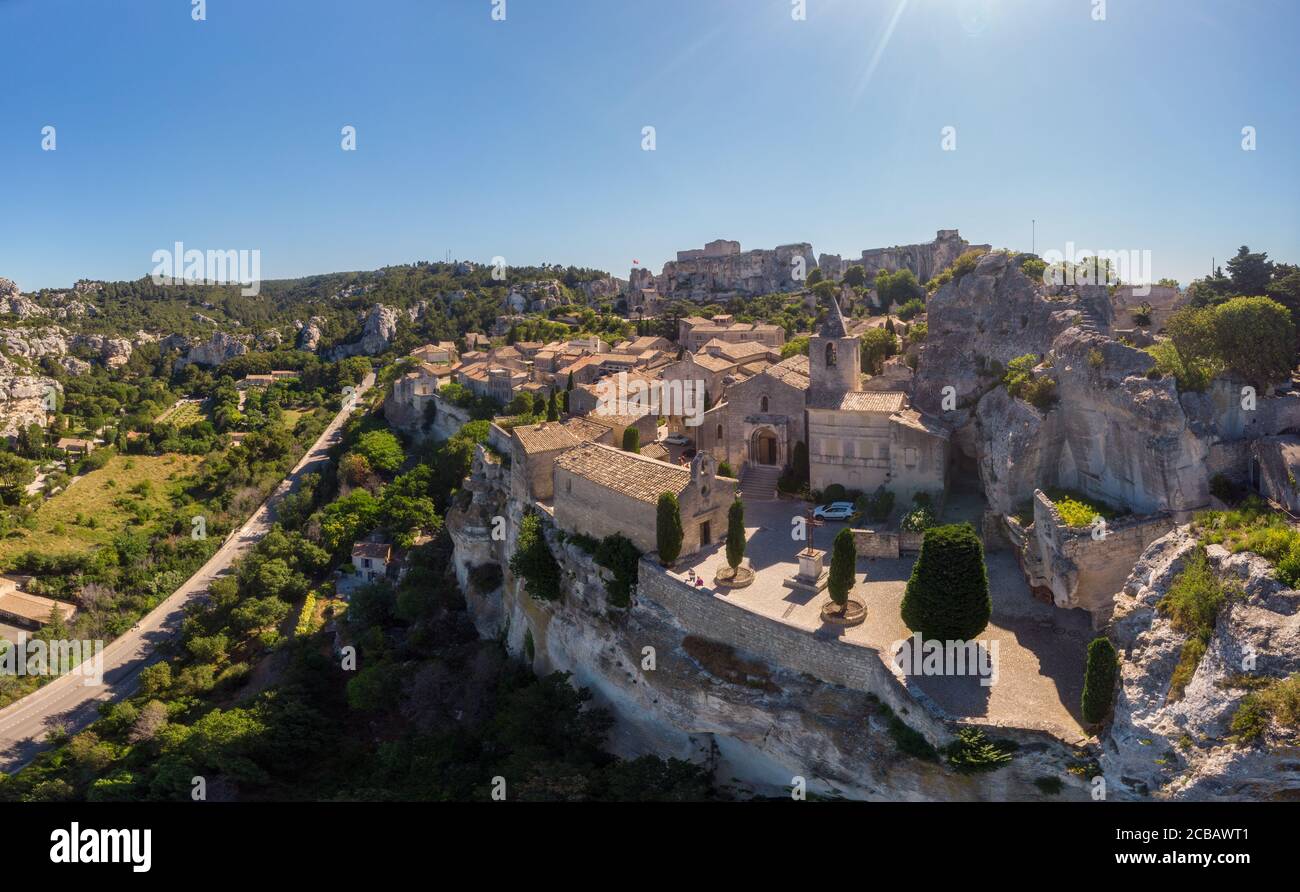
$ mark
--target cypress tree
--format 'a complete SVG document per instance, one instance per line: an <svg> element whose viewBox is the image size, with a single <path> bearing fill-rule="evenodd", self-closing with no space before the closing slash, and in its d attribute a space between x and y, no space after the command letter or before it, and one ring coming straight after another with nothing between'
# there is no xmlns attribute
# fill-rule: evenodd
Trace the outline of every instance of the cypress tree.
<svg viewBox="0 0 1300 892"><path fill-rule="evenodd" d="M831 563L828 580L828 592L832 601L842 609L846 605L855 580L856 562L856 549L851 531L847 527L840 530L833 542Z"/></svg>
<svg viewBox="0 0 1300 892"><path fill-rule="evenodd" d="M559 414L556 395L553 391L548 398L546 409L546 415L547 421L553 422L558 420Z"/></svg>
<svg viewBox="0 0 1300 892"><path fill-rule="evenodd" d="M927 530L901 605L901 617L910 630L920 633L925 640L946 641L970 641L986 628L991 614L991 601L982 545L973 527L968 523L933 527Z"/></svg>
<svg viewBox="0 0 1300 892"><path fill-rule="evenodd" d="M1118 668L1118 653L1107 637L1098 637L1088 645L1084 684L1081 702L1081 710L1085 723L1092 725L1101 723L1110 711Z"/></svg>
<svg viewBox="0 0 1300 892"><path fill-rule="evenodd" d="M672 492L664 492L659 498L657 506L656 527L657 548L661 565L671 566L680 555L684 536L678 500Z"/></svg>
<svg viewBox="0 0 1300 892"><path fill-rule="evenodd" d="M744 558L746 545L744 523L744 505L740 498L736 498L728 510L728 526L726 542L726 559L734 574Z"/></svg>
<svg viewBox="0 0 1300 892"><path fill-rule="evenodd" d="M640 449L639 438L639 431L634 427L629 427L624 430L622 442L622 447L623 451L639 454Z"/></svg>

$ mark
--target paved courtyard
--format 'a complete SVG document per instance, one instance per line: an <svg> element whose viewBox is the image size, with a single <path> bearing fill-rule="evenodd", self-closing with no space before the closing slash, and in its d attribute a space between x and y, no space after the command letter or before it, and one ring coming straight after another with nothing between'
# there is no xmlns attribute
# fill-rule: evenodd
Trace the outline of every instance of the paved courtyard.
<svg viewBox="0 0 1300 892"><path fill-rule="evenodd" d="M1061 610L1033 599L1013 554L996 550L986 555L993 609L991 622L979 640L997 642L997 683L984 687L975 676L925 676L914 679L920 688L951 716L991 723L1046 730L1071 743L1085 737L1078 715L1087 642L1094 636L1085 612ZM827 599L825 592L812 596L783 587L782 581L797 572L797 553L807 544L792 539L792 520L807 510L801 501L747 501L746 506L747 561L757 574L754 583L737 591L713 587L714 573L725 564L725 548L718 544L681 560L673 575L684 580L691 569L705 581L700 596L723 597L755 612L818 635L843 638L847 642L872 646L888 661L894 643L911 636L898 613L915 558L910 555L897 560L858 558L858 581L851 596L867 605L866 623L847 630L820 622L820 607ZM826 551L844 522L815 527L815 546Z"/></svg>

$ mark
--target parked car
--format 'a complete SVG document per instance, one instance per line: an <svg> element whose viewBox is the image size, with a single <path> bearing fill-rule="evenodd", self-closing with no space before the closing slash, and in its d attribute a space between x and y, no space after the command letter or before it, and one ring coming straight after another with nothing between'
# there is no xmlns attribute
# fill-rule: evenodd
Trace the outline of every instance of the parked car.
<svg viewBox="0 0 1300 892"><path fill-rule="evenodd" d="M685 446L691 443L690 439L685 435L678 433L673 433L664 438L664 442L671 445L680 446Z"/></svg>
<svg viewBox="0 0 1300 892"><path fill-rule="evenodd" d="M854 514L855 510L852 502L842 501L819 506L814 511L814 518L825 520L846 520Z"/></svg>

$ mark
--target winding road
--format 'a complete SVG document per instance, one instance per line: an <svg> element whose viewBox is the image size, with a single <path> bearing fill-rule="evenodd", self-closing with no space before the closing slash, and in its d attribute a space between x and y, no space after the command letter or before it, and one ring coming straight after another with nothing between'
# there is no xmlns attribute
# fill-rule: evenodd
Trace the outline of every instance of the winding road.
<svg viewBox="0 0 1300 892"><path fill-rule="evenodd" d="M73 672L54 680L0 711L0 770L11 774L28 764L39 752L49 746L44 737L52 727L62 725L70 734L80 731L99 718L99 705L131 695L137 687L140 670L159 660L158 647L178 635L188 602L204 593L211 581L227 572L235 561L264 537L274 522L274 507L286 495L297 488L303 476L328 459L327 452L340 440L341 428L361 398L374 385L375 376L371 372L356 390L350 405L343 407L295 467L245 523L227 539L206 563L171 595L124 634L105 646L103 653L104 669L102 684L86 684L91 680Z"/></svg>

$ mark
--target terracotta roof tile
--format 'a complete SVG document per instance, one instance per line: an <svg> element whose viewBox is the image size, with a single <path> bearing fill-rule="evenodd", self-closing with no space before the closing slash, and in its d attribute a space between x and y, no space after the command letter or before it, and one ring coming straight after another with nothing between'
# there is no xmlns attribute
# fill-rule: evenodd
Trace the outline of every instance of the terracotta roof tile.
<svg viewBox="0 0 1300 892"><path fill-rule="evenodd" d="M600 444L589 443L564 453L556 459L555 466L607 489L644 503L655 505L664 491L680 495L690 483L690 469Z"/></svg>

